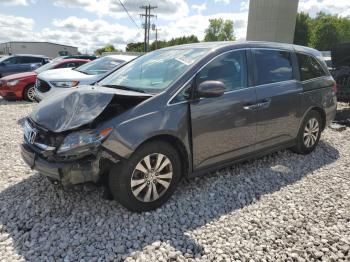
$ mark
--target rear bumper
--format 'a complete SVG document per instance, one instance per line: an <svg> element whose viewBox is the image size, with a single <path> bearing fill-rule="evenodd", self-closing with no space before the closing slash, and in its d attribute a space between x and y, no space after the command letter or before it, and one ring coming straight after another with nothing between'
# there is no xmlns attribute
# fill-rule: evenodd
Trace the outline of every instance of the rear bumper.
<svg viewBox="0 0 350 262"><path fill-rule="evenodd" d="M22 158L28 166L37 171L41 174L59 181L64 185L70 185L83 183L88 182L98 182L101 173L100 166L101 155L74 161L72 162L50 162L45 159L38 153L34 151L31 147L26 144L21 144L21 152Z"/></svg>

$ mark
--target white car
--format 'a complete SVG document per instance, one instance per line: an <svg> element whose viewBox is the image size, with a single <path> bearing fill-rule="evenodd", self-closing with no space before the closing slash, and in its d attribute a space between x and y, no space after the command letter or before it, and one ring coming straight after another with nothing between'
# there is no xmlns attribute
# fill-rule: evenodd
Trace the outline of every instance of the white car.
<svg viewBox="0 0 350 262"><path fill-rule="evenodd" d="M35 86L35 98L38 102L49 96L63 92L69 88L77 87L79 85L91 85L95 83L101 79L119 66L123 63L134 59L137 56L125 55L108 55L85 64L79 67L75 68L69 68L49 70L42 73L38 75Z"/></svg>

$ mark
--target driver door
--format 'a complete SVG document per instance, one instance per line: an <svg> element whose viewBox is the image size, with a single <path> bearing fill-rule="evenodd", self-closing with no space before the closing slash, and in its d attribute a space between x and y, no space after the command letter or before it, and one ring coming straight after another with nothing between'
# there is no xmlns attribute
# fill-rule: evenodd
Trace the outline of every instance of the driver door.
<svg viewBox="0 0 350 262"><path fill-rule="evenodd" d="M193 100L190 105L192 130L193 156L193 166L195 171L217 163L224 162L243 155L250 153L254 150L254 146L256 135L256 112L249 107L257 102L255 87L248 87L247 56L245 50L234 50L218 56L201 69L197 75L196 87L202 82L209 80L221 81L225 85L226 91L222 96L211 98L201 98Z"/></svg>

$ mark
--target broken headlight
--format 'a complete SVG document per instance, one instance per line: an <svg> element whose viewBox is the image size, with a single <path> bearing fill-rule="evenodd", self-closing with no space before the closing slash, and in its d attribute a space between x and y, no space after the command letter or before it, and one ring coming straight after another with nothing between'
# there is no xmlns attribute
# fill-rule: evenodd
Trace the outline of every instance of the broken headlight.
<svg viewBox="0 0 350 262"><path fill-rule="evenodd" d="M107 128L101 131L91 130L86 130L72 133L67 136L62 143L59 148L57 152L59 154L69 152L69 154L82 154L87 152L94 148L99 146L103 140L105 140L112 130L112 128Z"/></svg>

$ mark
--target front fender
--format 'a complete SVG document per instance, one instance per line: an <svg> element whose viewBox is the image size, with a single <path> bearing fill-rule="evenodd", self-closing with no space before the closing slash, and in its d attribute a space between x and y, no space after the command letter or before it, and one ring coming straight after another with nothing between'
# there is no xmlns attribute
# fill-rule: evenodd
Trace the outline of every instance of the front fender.
<svg viewBox="0 0 350 262"><path fill-rule="evenodd" d="M166 106L156 111L151 112L128 119L125 120L116 127L107 140L103 143L103 147L107 148L120 156L124 158L129 158L132 153L143 143L157 136L164 135L169 135L181 141L188 152L186 152L190 155L190 145L188 118L189 120L189 109L187 103L178 104L170 106Z"/></svg>

